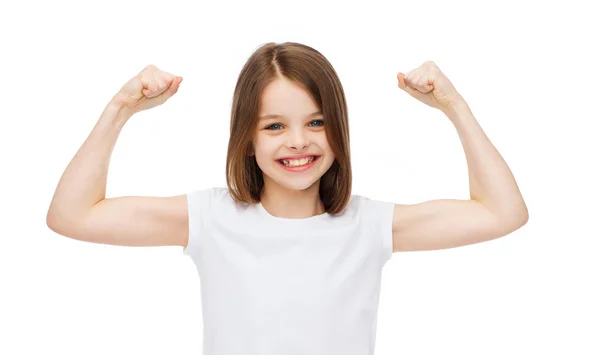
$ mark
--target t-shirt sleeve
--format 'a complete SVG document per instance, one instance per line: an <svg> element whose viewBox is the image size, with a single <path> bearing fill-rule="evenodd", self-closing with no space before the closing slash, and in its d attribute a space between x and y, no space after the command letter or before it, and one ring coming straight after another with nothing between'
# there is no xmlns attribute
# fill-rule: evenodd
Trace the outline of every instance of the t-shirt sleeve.
<svg viewBox="0 0 600 355"><path fill-rule="evenodd" d="M377 246L379 248L383 267L388 260L390 260L393 254L393 243L392 228L394 209L395 204L391 202L382 201L364 198L364 205L365 209L364 213L367 219L369 225L372 230L376 240Z"/></svg>
<svg viewBox="0 0 600 355"><path fill-rule="evenodd" d="M200 250L201 239L203 235L202 230L204 229L208 216L208 210L210 203L210 198L212 194L212 188L211 188L187 192L188 224L189 229L187 245L183 249L183 253L193 258L199 254Z"/></svg>

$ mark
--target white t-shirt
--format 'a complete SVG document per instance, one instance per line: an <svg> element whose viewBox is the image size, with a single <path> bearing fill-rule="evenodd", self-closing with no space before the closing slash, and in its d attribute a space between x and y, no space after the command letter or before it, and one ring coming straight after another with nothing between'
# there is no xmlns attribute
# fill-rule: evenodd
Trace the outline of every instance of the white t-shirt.
<svg viewBox="0 0 600 355"><path fill-rule="evenodd" d="M334 216L327 213L303 219L289 219L272 216L261 204L245 206L234 202L227 188L215 187L188 193L189 225L189 242L182 252L194 261L200 277L203 325L203 355L370 355L374 353L382 268L392 255L392 223L394 204L353 195L343 214Z"/></svg>

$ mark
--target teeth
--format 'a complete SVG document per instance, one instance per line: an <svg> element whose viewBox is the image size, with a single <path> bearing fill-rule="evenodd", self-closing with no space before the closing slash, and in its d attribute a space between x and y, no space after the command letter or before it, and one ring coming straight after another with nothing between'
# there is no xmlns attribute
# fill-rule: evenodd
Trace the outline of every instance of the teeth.
<svg viewBox="0 0 600 355"><path fill-rule="evenodd" d="M314 156L312 157L310 157L297 160L282 160L284 164L284 165L293 167L298 166L306 165L314 160Z"/></svg>

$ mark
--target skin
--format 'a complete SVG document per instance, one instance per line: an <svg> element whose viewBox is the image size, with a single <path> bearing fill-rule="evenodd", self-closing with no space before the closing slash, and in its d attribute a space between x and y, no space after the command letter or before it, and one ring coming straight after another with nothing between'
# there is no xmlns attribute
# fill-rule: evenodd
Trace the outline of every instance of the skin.
<svg viewBox="0 0 600 355"><path fill-rule="evenodd" d="M528 222L528 210L514 178L507 164L485 134L472 113L467 103L435 63L428 61L405 74L397 73L398 87L419 101L442 112L454 125L460 138L468 164L470 195L469 200L451 199L432 200L410 205L395 204L392 226L393 244L393 251L419 251L452 248L486 241L506 235L518 229Z"/></svg>
<svg viewBox="0 0 600 355"><path fill-rule="evenodd" d="M415 204L395 204L392 225L393 252L445 249L487 241L506 235L522 227L528 220L528 210L508 166L482 130L465 101L449 80L433 62L428 61L405 74L397 73L398 87L419 101L444 113L457 129L467 158L471 198L467 200L453 199L443 199L427 201ZM260 122L254 141L256 157L265 179L265 186L262 203L272 215L288 218L303 218L323 213L318 194L319 179L331 165L334 159L322 128L311 127L309 114L316 111L316 106L302 88L285 79L279 79L266 88L262 98L262 110L259 116L278 114L284 117ZM302 153L323 154L323 159L314 169L301 173L286 172L275 160L283 156ZM278 124L275 132L268 130L264 127L274 123ZM295 204L287 204L292 199Z"/></svg>
<svg viewBox="0 0 600 355"><path fill-rule="evenodd" d="M166 197L126 196L105 198L106 182L110 158L117 139L123 127L134 114L163 104L178 91L183 78L149 65L125 84L107 105L94 128L67 167L59 182L49 208L46 220L49 227L61 235L88 242L128 246L140 246L187 245L189 232L186 194ZM395 204L392 225L393 251L418 251L450 248L487 241L511 233L527 223L529 216L527 207L509 167L482 130L466 102L434 62L428 61L405 74L397 73L398 87L419 101L442 112L455 126L465 152L469 176L470 199L444 199L427 201L415 204ZM270 84L263 93L261 115L278 114L283 117L260 122L253 141L257 161L264 174L265 187L262 199L263 207L274 216L286 218L304 218L325 213L318 196L319 180L335 160L328 144L323 127L308 115L318 110L309 95L294 83L281 79ZM321 158L310 171L299 173L288 172L277 165L276 158L303 153L320 154ZM265 127L279 123L270 130Z"/></svg>
<svg viewBox="0 0 600 355"><path fill-rule="evenodd" d="M320 179L331 166L335 158L327 140L324 127L323 116L310 116L320 110L302 87L285 78L279 78L269 84L263 92L261 99L261 110L258 117L269 115L281 115L276 118L261 118L257 126L253 142L254 153L258 165L262 171L265 182L261 199L264 208L274 216L284 218L305 218L324 213L324 209L319 198L319 189ZM302 172L291 172L284 169L276 159L304 153L321 155L312 168ZM295 201L291 205L288 201Z"/></svg>

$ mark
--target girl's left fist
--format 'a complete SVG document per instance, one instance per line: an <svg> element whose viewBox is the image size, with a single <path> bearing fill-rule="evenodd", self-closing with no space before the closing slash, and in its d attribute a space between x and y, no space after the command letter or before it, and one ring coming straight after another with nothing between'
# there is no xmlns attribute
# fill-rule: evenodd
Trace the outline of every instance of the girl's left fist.
<svg viewBox="0 0 600 355"><path fill-rule="evenodd" d="M406 75L401 72L397 74L398 86L415 98L429 106L439 109L443 111L448 109L464 100L454 87L447 77L443 74L436 64L431 61L427 61L419 67L408 72Z"/></svg>

